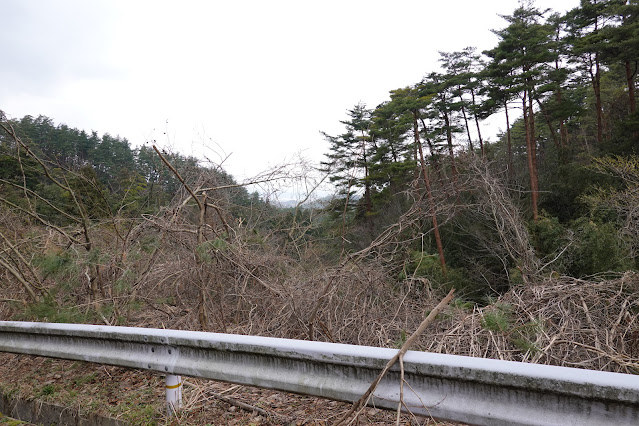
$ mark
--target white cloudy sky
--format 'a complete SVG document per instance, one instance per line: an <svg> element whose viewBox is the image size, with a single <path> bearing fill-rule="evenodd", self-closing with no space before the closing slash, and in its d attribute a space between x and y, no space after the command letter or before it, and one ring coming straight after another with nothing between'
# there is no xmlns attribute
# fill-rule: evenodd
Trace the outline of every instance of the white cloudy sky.
<svg viewBox="0 0 639 426"><path fill-rule="evenodd" d="M317 162L328 148L319 131L338 134L347 109L361 101L372 107L387 99L388 91L418 82L428 72L437 70L438 51L452 51L475 45L480 50L492 48L497 42L490 30L506 26L498 14L510 14L517 7L517 0L397 0L393 1L359 0L289 1L273 0L219 1L175 0L2 0L0 75L0 108L13 118L42 114L73 127L126 137L134 147L152 139L187 154L206 155L214 161L226 156L225 168L239 179L281 162L298 152ZM578 0L537 0L537 6L562 12L579 4Z"/></svg>

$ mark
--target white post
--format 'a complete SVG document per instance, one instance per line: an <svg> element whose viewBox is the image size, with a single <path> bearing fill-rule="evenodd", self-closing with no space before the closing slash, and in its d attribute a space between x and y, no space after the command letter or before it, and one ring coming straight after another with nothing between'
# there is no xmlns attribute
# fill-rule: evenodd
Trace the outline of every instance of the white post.
<svg viewBox="0 0 639 426"><path fill-rule="evenodd" d="M180 409L182 405L182 381L181 376L170 375L166 375L165 385L166 389L166 399L168 414L170 416L175 415Z"/></svg>

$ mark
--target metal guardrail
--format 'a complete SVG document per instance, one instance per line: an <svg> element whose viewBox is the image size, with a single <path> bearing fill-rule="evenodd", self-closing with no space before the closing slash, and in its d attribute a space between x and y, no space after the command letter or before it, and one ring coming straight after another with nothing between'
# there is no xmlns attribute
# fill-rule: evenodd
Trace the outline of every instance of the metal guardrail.
<svg viewBox="0 0 639 426"><path fill-rule="evenodd" d="M286 391L345 401L357 401L396 351L391 349L285 339L173 330L67 324L12 322L0 322L0 351L91 362L153 371L169 375L184 375ZM639 376L542 365L410 351L404 357L405 379L410 386L405 386L404 401L413 413L436 418L477 424L504 425L522 424L593 425L639 425ZM396 410L399 399L400 366L395 365L380 383L369 405Z"/></svg>

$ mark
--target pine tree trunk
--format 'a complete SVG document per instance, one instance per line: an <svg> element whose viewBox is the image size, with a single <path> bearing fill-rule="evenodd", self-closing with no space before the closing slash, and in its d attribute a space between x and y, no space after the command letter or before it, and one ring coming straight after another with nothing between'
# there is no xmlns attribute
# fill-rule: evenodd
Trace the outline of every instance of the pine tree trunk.
<svg viewBox="0 0 639 426"><path fill-rule="evenodd" d="M366 143L364 131L362 131L362 153L364 164L364 168L365 174L364 179L365 193L364 193L366 213L372 213L372 205L370 184L369 175L369 167L367 154L366 149ZM367 215L365 220L369 222L369 229L372 225Z"/></svg>
<svg viewBox="0 0 639 426"><path fill-rule="evenodd" d="M625 61L625 67L629 98L630 114L634 114L636 111L635 86L634 79L636 74L637 68L637 64L635 61L635 68L636 69L632 70L631 61Z"/></svg>
<svg viewBox="0 0 639 426"><path fill-rule="evenodd" d="M561 148L567 146L567 141L568 135L567 130L564 119L560 118L559 122L560 134ZM559 107L561 109L562 99L562 92L559 84L555 93L556 100ZM555 60L555 70L559 70L560 68L558 60Z"/></svg>
<svg viewBox="0 0 639 426"><path fill-rule="evenodd" d="M594 74L590 70L592 84L595 97L595 104L597 120L597 141L600 145L603 141L603 115L600 88L601 83L600 82L601 75L600 74L600 69L598 57L598 54L595 54L595 70Z"/></svg>
<svg viewBox="0 0 639 426"><path fill-rule="evenodd" d="M527 157L531 195L533 218L534 222L538 220L537 201L536 178L535 163L534 156L536 155L533 138L534 130L531 126L531 112L528 108L527 97L528 92L524 92L524 95L522 99L524 115L525 133Z"/></svg>
<svg viewBox="0 0 639 426"><path fill-rule="evenodd" d="M469 149L472 153L474 151L474 147L473 145L468 122L467 116L464 105L463 104L463 99L460 94L459 98L460 98L461 103L462 101L461 108L462 114L464 119L469 145Z"/></svg>
<svg viewBox="0 0 639 426"><path fill-rule="evenodd" d="M533 217L536 222L538 218L538 194L539 190L538 183L538 176L537 153L536 137L534 116L533 103L533 99L532 95L529 95L529 117L530 127L529 125L530 133L531 152L532 164L533 162L532 175L533 177L532 182L534 183L532 195L533 203Z"/></svg>
<svg viewBox="0 0 639 426"><path fill-rule="evenodd" d="M442 181L441 166L439 161L435 153L435 149L431 139L426 136L425 138L428 145L429 150L434 168L437 174L437 176L440 182ZM423 128L426 129L426 125L422 117L419 117Z"/></svg>
<svg viewBox="0 0 639 426"><path fill-rule="evenodd" d="M550 133L553 140L554 145L558 148L560 148L560 141L557 137L556 131L555 130L552 124L552 121L550 116L547 111L544 107L542 103L537 99L537 103L544 118L544 120L548 128Z"/></svg>
<svg viewBox="0 0 639 426"><path fill-rule="evenodd" d="M456 185L457 181L457 174L458 176L456 165L453 145L452 140L452 132L449 118L448 113L444 112L443 117L445 122L447 138L447 142L449 154L451 161L451 169L453 176L453 180L455 184L455 191L457 191Z"/></svg>
<svg viewBox="0 0 639 426"><path fill-rule="evenodd" d="M504 104L506 121L507 137L507 147L508 175L510 179L512 179L513 173L513 162L512 147L511 130L509 116L508 107L508 103L507 99L504 99Z"/></svg>
<svg viewBox="0 0 639 426"><path fill-rule="evenodd" d="M429 203L430 214L431 214L433 224L433 228L443 276L447 278L447 271L445 257L437 220L434 200L431 189L430 182L426 168L422 147L419 134L417 119L417 112L413 111L414 119L414 135L415 143L418 149L419 153L421 167L421 171Z"/></svg>
<svg viewBox="0 0 639 426"><path fill-rule="evenodd" d="M485 151L479 123L479 120L475 112L474 116L474 120L476 125L480 147L482 157L485 157ZM472 88L470 92L472 99L473 107L476 107L475 95L473 90Z"/></svg>

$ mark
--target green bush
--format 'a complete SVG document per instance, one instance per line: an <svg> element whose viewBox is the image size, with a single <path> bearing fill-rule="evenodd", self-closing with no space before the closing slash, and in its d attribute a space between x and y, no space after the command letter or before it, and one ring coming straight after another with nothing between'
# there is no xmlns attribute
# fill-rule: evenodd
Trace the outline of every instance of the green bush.
<svg viewBox="0 0 639 426"><path fill-rule="evenodd" d="M29 304L23 313L18 314L18 320L28 321L33 320L45 322L62 323L91 323L93 318L82 312L75 306L61 306L51 297L46 297L37 303Z"/></svg>
<svg viewBox="0 0 639 426"><path fill-rule="evenodd" d="M543 211L536 222L530 222L529 227L534 247L539 257L543 257L552 255L562 249L565 245L567 229L560 223L557 217L550 217Z"/></svg>
<svg viewBox="0 0 639 426"><path fill-rule="evenodd" d="M36 263L42 273L44 277L57 274L67 270L67 268L72 265L72 260L67 250L62 252L53 252L46 254L42 257L37 260Z"/></svg>
<svg viewBox="0 0 639 426"><path fill-rule="evenodd" d="M578 219L573 223L572 228L575 234L575 240L569 251L570 262L568 272L571 276L582 277L604 272L621 272L633 268L628 251L623 244L613 223L598 224L584 217Z"/></svg>
<svg viewBox="0 0 639 426"><path fill-rule="evenodd" d="M44 396L53 395L56 391L55 386L51 384L44 385L40 392L40 396Z"/></svg>
<svg viewBox="0 0 639 426"><path fill-rule="evenodd" d="M495 304L496 310L487 311L482 315L481 324L484 329L491 331L504 333L510 330L512 324L511 313L511 309L509 305L497 303Z"/></svg>

